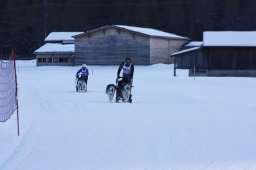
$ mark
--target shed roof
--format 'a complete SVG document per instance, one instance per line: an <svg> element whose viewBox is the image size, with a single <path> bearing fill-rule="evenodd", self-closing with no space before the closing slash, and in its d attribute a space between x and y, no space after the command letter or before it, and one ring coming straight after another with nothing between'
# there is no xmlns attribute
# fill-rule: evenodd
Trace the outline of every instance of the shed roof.
<svg viewBox="0 0 256 170"><path fill-rule="evenodd" d="M50 41L73 41L71 40L75 41L74 40L73 36L84 33L82 32L51 32L45 39L45 41L49 42Z"/></svg>
<svg viewBox="0 0 256 170"><path fill-rule="evenodd" d="M201 41L192 41L190 42L184 46L188 47L198 47L202 46L203 42Z"/></svg>
<svg viewBox="0 0 256 170"><path fill-rule="evenodd" d="M47 43L41 47L34 52L34 54L54 54L61 53L61 54L65 53L70 54L74 53L74 44L57 44L51 43Z"/></svg>
<svg viewBox="0 0 256 170"><path fill-rule="evenodd" d="M171 56L175 56L181 54L187 53L190 52L201 49L201 47L192 47L194 48L190 48L185 50L179 51L177 52L172 54Z"/></svg>
<svg viewBox="0 0 256 170"><path fill-rule="evenodd" d="M255 47L256 45L256 31L207 31L203 33L203 46L215 46L219 47L221 46L226 47L230 46L231 47Z"/></svg>
<svg viewBox="0 0 256 170"><path fill-rule="evenodd" d="M189 38L180 36L175 34L169 33L154 29L150 28L146 28L130 26L122 25L108 25L96 29L90 30L84 33L77 35L74 36L75 38L80 36L85 35L90 33L95 32L109 28L115 28L124 30L129 31L136 33L141 34L152 37L166 38L169 39L176 39L189 40Z"/></svg>

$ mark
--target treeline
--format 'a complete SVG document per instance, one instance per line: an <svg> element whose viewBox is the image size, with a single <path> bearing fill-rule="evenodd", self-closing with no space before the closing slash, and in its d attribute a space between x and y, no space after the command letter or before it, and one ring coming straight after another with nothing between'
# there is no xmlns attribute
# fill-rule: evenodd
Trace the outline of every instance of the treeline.
<svg viewBox="0 0 256 170"><path fill-rule="evenodd" d="M45 37L49 32L56 31L84 31L106 25L111 24L119 24L144 27L149 27L189 37L194 40L202 40L202 31L209 30L256 30L255 16L256 12L255 7L256 1L248 0L156 0L66 0L23 0L22 2L17 0L1 0L0 13L0 57L7 57L10 53L13 47L20 58L34 58L33 54L34 50L41 46Z"/></svg>

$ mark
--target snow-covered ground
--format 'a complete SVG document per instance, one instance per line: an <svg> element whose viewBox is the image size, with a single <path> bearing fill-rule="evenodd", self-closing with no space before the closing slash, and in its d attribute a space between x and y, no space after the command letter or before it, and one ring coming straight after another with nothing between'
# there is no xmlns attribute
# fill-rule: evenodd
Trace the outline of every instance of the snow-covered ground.
<svg viewBox="0 0 256 170"><path fill-rule="evenodd" d="M256 168L256 78L217 78L197 77L195 81L193 77L187 77L187 72L178 70L178 77L173 77L172 65L135 66L133 97L133 104L109 103L105 91L106 84L115 82L117 66L89 66L90 73L88 89L88 93L75 93L75 73L80 67L36 67L32 61L19 61L17 65L18 69L19 103L20 107L20 137L17 136L16 115L13 115L6 123L0 123L0 170L7 170L221 170L252 170Z"/></svg>

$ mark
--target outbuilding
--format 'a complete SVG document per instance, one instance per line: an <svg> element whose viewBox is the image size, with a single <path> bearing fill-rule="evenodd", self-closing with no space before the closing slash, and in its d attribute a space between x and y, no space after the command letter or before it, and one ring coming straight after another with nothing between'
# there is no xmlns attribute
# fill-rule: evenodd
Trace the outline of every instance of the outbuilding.
<svg viewBox="0 0 256 170"><path fill-rule="evenodd" d="M56 65L63 66L70 66L74 65L74 44L61 44L47 43L35 51L34 53L36 56L37 66L58 66Z"/></svg>
<svg viewBox="0 0 256 170"><path fill-rule="evenodd" d="M45 39L45 44L34 52L36 56L36 60L37 66L48 66L46 65L55 66L57 65L62 66L69 66L74 65L74 57L75 51L74 44L74 40L73 36L79 34L84 33L82 32L51 32Z"/></svg>
<svg viewBox="0 0 256 170"><path fill-rule="evenodd" d="M84 63L92 65L116 65L123 61L125 57L131 57L133 61L136 65L146 65L160 63L173 63L169 56L174 53L180 50L182 46L188 42L189 38L153 29L149 28L145 28L129 26L119 25L108 25L96 29L90 30L84 33L74 36L75 40L75 64L78 65Z"/></svg>
<svg viewBox="0 0 256 170"><path fill-rule="evenodd" d="M171 56L175 58L175 65L174 69L190 69L189 75L204 76L237 76L256 77L256 31L222 31L218 32L208 31L203 33L203 42L202 46L189 49L175 53Z"/></svg>

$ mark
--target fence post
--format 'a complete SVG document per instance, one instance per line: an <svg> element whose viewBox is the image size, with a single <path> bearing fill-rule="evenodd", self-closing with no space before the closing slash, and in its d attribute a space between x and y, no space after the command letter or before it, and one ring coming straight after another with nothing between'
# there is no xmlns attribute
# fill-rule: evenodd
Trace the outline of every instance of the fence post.
<svg viewBox="0 0 256 170"><path fill-rule="evenodd" d="M195 79L195 64L194 66L194 81Z"/></svg>

